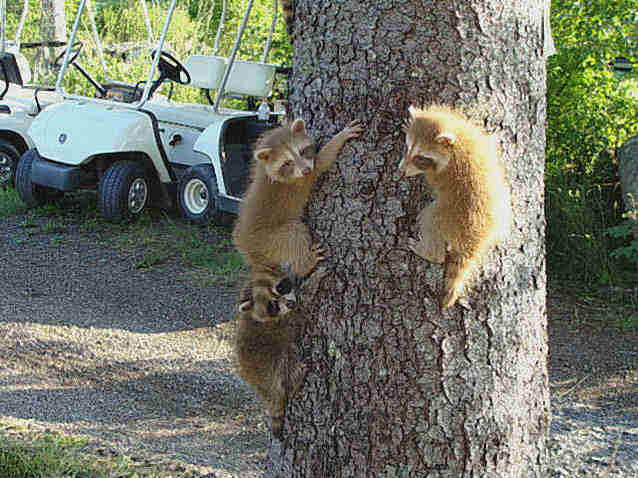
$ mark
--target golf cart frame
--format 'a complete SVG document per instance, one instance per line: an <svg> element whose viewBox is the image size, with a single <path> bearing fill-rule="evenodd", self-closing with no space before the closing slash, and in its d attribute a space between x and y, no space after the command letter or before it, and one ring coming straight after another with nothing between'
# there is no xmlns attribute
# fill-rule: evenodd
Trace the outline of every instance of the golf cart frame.
<svg viewBox="0 0 638 478"><path fill-rule="evenodd" d="M56 87L31 84L33 75L28 60L21 52L21 48L56 48L66 46L66 41L53 41L21 42L23 28L29 13L29 0L24 0L20 18L13 41L6 38L6 0L0 0L0 79L4 84L0 89L0 187L14 186L16 169L20 156L35 145L27 132L33 120L45 107L63 100L56 92ZM60 67L63 55L59 55L54 62L55 67ZM83 69L76 63L70 63L79 70ZM92 26L94 34L98 33L93 22Z"/></svg>
<svg viewBox="0 0 638 478"><path fill-rule="evenodd" d="M65 100L41 113L29 128L36 147L24 154L19 163L16 186L23 201L30 205L41 203L51 191L71 191L82 188L98 188L98 208L107 220L118 221L136 218L152 200L165 207L177 206L187 219L200 223L212 221L222 212L236 213L247 185L252 144L265 130L276 125L275 115L260 121L254 111L231 110L222 106L222 100L229 95L256 98L270 97L277 66L265 63L270 45L269 37L261 62L240 61L236 57L255 0L249 0L229 58L212 55L190 55L183 64L163 48L177 0L171 0L160 37L151 57L151 67L147 78L134 85L111 80L100 85L95 79L96 98L67 93L62 85L65 72L78 53L74 49L81 16L87 0L81 0L55 89ZM155 92L166 80L206 90L211 105L178 103L156 98ZM210 99L210 90L216 90L215 100ZM273 0L276 13L277 0Z"/></svg>

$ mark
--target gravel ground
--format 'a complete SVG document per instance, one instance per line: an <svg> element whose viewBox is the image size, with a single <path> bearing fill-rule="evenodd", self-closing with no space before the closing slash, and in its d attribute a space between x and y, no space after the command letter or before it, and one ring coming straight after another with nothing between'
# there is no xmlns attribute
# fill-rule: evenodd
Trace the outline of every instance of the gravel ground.
<svg viewBox="0 0 638 478"><path fill-rule="evenodd" d="M228 341L235 294L233 286L211 288L195 278L183 278L184 267L175 261L146 270L136 269L137 251L121 251L107 231L85 232L71 222L56 229L55 238L44 232L47 218L33 218L34 225L26 228L24 217L0 218L0 278L4 291L0 298L0 428L16 434L63 432L93 437L89 451L101 455L127 454L142 462L165 464L163 469L194 477L213 472L216 477L259 477L269 442L264 417L253 394L232 374ZM638 334L573 324L561 297L550 297L550 378L552 389L553 419L551 427L551 477L638 477Z"/></svg>

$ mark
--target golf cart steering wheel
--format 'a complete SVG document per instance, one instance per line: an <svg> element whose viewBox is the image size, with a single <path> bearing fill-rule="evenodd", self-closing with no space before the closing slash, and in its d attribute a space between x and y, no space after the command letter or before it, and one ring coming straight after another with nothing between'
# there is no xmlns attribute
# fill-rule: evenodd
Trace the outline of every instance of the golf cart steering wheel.
<svg viewBox="0 0 638 478"><path fill-rule="evenodd" d="M76 41L72 46L70 52L70 58L68 63L69 65L73 64L73 63L80 53L82 49L83 45L80 41ZM59 54L56 58L54 62L54 68L60 68L64 57L66 53L66 50Z"/></svg>
<svg viewBox="0 0 638 478"><path fill-rule="evenodd" d="M158 68L160 73L160 78L164 79L168 79L182 85L187 85L192 81L188 71L177 59L167 52L163 50L160 50L160 56L158 64ZM151 54L153 60L158 50L154 50ZM182 80L182 73L186 76L186 80Z"/></svg>

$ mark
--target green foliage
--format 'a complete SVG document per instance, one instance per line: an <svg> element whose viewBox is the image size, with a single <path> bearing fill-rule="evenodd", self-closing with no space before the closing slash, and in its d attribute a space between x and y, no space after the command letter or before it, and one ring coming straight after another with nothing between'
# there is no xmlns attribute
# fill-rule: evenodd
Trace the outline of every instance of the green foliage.
<svg viewBox="0 0 638 478"><path fill-rule="evenodd" d="M612 251L623 243L605 231L622 221L614 155L616 149L631 136L638 134L638 103L636 73L630 75L613 72L608 65L616 56L624 56L636 62L638 31L638 0L611 1L607 0L581 1L553 0L552 25L558 53L548 60L548 78L546 199L548 271L553 277L568 277L589 282L612 282L618 279L624 265Z"/></svg>
<svg viewBox="0 0 638 478"><path fill-rule="evenodd" d="M137 55L124 61L109 54L105 54L106 72L100 65L88 15L83 15L77 39L83 43L84 49L77 61L98 81L110 79L134 84L148 79L151 47L144 17L138 0L99 0L93 2L97 27L102 45L108 52L116 45L141 45L134 50ZM211 54L221 15L221 0L188 0L177 4L167 36L166 49L183 61L191 54ZM261 61L264 47L270 31L274 0L255 0L249 23L243 38L238 58L251 61ZM218 54L222 56L230 56L238 28L243 16L245 2L228 1L225 25ZM269 56L265 61L279 65L290 65L292 50L280 10ZM160 94L169 95L176 101L198 103L208 103L202 91L189 86L173 85L173 90L167 85L158 90ZM22 41L35 41L40 40L41 0L30 0L30 10L22 36ZM93 96L96 90L76 71L71 68L65 75L64 88L71 93ZM168 2L154 2L146 1L154 39L158 41L164 23ZM22 9L22 3L9 5L7 25L7 38L13 39ZM67 31L71 31L80 1L66 2ZM41 72L34 81L40 84L55 84L55 72L46 74L43 68L32 68ZM42 63L42 52L35 50L22 50L33 65ZM284 95L285 88L282 79L278 78L275 87L275 97Z"/></svg>
<svg viewBox="0 0 638 478"><path fill-rule="evenodd" d="M618 225L607 229L607 233L612 237L624 240L626 244L615 249L610 255L613 257L633 265L638 271L638 202L632 198L633 208L632 210L623 214L624 221Z"/></svg>

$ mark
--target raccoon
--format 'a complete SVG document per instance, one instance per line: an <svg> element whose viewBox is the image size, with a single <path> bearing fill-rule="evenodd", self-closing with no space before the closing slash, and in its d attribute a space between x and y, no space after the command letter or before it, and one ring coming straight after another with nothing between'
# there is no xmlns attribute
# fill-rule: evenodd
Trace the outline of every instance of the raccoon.
<svg viewBox="0 0 638 478"><path fill-rule="evenodd" d="M312 243L308 227L300 220L316 179L333 165L340 150L348 139L359 136L363 129L357 121L351 123L329 141L318 154L313 139L307 135L304 120L298 119L289 125L273 130L260 139L255 148L252 176L252 181L244 198L238 219L233 232L234 245L253 269L276 267L281 264L289 264L295 276L302 277L308 275L323 258L324 250Z"/></svg>
<svg viewBox="0 0 638 478"><path fill-rule="evenodd" d="M442 310L451 307L462 294L464 288L488 250L504 237L510 225L511 216L509 188L495 146L486 133L459 112L442 106L434 105L424 108L409 107L410 118L406 125L407 152L399 167L406 177L422 174L435 192L435 201L422 210L417 219L420 236L418 240L409 239L409 247L414 253L431 262L446 264L445 283L441 304Z"/></svg>
<svg viewBox="0 0 638 478"><path fill-rule="evenodd" d="M288 400L298 392L302 384L305 368L295 358L294 344L304 325L303 314L295 307L294 282L291 278L264 272L253 278L242 291L238 308L237 324L234 348L238 373L255 391L261 398L271 419L271 428L273 435L278 439L282 438L283 423L285 408Z"/></svg>

